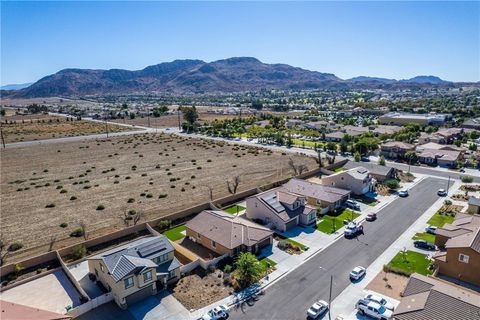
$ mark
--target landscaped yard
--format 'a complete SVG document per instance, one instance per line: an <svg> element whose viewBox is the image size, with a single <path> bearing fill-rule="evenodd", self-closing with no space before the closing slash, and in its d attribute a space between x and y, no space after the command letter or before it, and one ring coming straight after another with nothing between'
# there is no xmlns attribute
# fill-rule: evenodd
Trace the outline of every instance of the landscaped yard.
<svg viewBox="0 0 480 320"><path fill-rule="evenodd" d="M186 229L185 225L181 225L171 229L164 231L162 234L166 236L169 240L174 241L180 240L181 239L185 237L185 235L184 233Z"/></svg>
<svg viewBox="0 0 480 320"><path fill-rule="evenodd" d="M265 257L265 258L260 259L259 261L262 268L262 273L264 273L268 271L270 269L275 267L276 263L270 259Z"/></svg>
<svg viewBox="0 0 480 320"><path fill-rule="evenodd" d="M422 233L416 233L414 237L411 239L416 240L423 240L427 241L431 243L434 243L435 241L435 236L436 235L424 232Z"/></svg>
<svg viewBox="0 0 480 320"><path fill-rule="evenodd" d="M237 205L233 205L233 206L228 207L222 210L230 214L234 214L233 215L245 210L246 208L242 206Z"/></svg>
<svg viewBox="0 0 480 320"><path fill-rule="evenodd" d="M297 139L292 139L292 143L297 146L313 147L321 145L321 143L316 142L312 141Z"/></svg>
<svg viewBox="0 0 480 320"><path fill-rule="evenodd" d="M408 274L414 273L415 272L424 275L428 275L432 273L429 269L430 261L427 255L412 251L407 251L404 253L400 252L388 263L387 267L393 272L398 272Z"/></svg>
<svg viewBox="0 0 480 320"><path fill-rule="evenodd" d="M353 220L361 215L349 209L344 209L341 213L334 217L331 213L322 217L322 221L317 224L317 230L328 234L332 234L343 226L343 220Z"/></svg>
<svg viewBox="0 0 480 320"><path fill-rule="evenodd" d="M280 241L285 240L283 241L287 241L290 244L297 247L302 251L304 251L308 250L308 247L303 244L279 234L275 234L276 239ZM286 248L285 252L286 251L290 253L294 253L293 252ZM294 252L297 253L302 253L298 251L299 252ZM282 247L281 249L283 250Z"/></svg>
<svg viewBox="0 0 480 320"><path fill-rule="evenodd" d="M454 221L454 217L450 215L441 214L437 212L428 220L427 224L438 227L442 227L447 223L451 223Z"/></svg>

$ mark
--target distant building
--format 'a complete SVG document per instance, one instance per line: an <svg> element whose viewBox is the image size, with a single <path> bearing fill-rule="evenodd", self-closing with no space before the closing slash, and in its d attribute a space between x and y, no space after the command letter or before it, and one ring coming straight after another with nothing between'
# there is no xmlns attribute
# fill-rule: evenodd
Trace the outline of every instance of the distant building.
<svg viewBox="0 0 480 320"><path fill-rule="evenodd" d="M382 182L389 179L395 179L397 171L394 167L384 166L375 163L369 162L362 162L362 163L351 161L347 161L343 167L345 169L352 169L360 167L366 168L371 176L377 181Z"/></svg>
<svg viewBox="0 0 480 320"><path fill-rule="evenodd" d="M410 123L416 123L420 125L441 125L452 118L452 114L439 114L435 113L421 114L410 113L396 112L392 112L384 115L380 116L378 120L379 124L385 124L406 125Z"/></svg>
<svg viewBox="0 0 480 320"><path fill-rule="evenodd" d="M474 119L470 119L464 122L462 125L463 128L468 128L473 129L480 130L480 118L476 118Z"/></svg>
<svg viewBox="0 0 480 320"><path fill-rule="evenodd" d="M394 141L390 141L392 142L387 142L381 145L381 149L380 154L384 156L385 158L396 159L403 159L405 158L405 154L409 151L414 151L415 149L415 145L409 144L404 142Z"/></svg>

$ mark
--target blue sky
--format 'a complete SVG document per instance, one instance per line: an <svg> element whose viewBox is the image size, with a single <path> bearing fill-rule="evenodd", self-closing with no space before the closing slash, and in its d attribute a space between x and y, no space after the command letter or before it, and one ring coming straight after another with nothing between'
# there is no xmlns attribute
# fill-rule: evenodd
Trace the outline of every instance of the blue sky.
<svg viewBox="0 0 480 320"><path fill-rule="evenodd" d="M108 68L141 69L146 66L176 59L190 58L210 61L235 56L254 56L266 63L284 63L312 70L333 73L342 78L364 75L392 78L408 78L418 75L436 75L451 81L480 81L480 2L234 2L23 2L1 1L1 84L31 82L65 68Z"/></svg>

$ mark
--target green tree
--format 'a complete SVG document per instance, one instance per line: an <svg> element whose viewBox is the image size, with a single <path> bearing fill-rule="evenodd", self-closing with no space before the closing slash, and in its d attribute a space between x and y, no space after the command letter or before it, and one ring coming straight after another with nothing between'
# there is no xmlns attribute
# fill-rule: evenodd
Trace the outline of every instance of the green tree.
<svg viewBox="0 0 480 320"><path fill-rule="evenodd" d="M398 180L393 179L389 179L384 182L385 186L387 186L389 189L394 190L398 189L400 185L398 181Z"/></svg>
<svg viewBox="0 0 480 320"><path fill-rule="evenodd" d="M356 152L354 155L354 159L357 163L358 162L361 160L361 156L359 152Z"/></svg>
<svg viewBox="0 0 480 320"><path fill-rule="evenodd" d="M455 146L460 147L461 145L461 141L459 140L455 140L454 142Z"/></svg>
<svg viewBox="0 0 480 320"><path fill-rule="evenodd" d="M344 142L341 142L340 145L340 152L344 153L348 151L348 144Z"/></svg>
<svg viewBox="0 0 480 320"><path fill-rule="evenodd" d="M260 275L262 271L260 264L257 258L253 254L248 252L244 252L239 254L235 263L236 271L238 275L238 281L242 287L246 287L255 282Z"/></svg>
<svg viewBox="0 0 480 320"><path fill-rule="evenodd" d="M478 150L477 149L477 145L475 143L471 143L469 146L469 150L474 151Z"/></svg>
<svg viewBox="0 0 480 320"><path fill-rule="evenodd" d="M183 117L187 123L191 126L196 122L198 118L198 114L195 106L191 106L193 107L182 107L181 110L183 113Z"/></svg>
<svg viewBox="0 0 480 320"><path fill-rule="evenodd" d="M384 157L383 155L379 157L379 159L378 164L384 166L386 165L386 162Z"/></svg>
<svg viewBox="0 0 480 320"><path fill-rule="evenodd" d="M5 109L1 108L3 109L0 109L0 116L5 116L6 114L6 113Z"/></svg>

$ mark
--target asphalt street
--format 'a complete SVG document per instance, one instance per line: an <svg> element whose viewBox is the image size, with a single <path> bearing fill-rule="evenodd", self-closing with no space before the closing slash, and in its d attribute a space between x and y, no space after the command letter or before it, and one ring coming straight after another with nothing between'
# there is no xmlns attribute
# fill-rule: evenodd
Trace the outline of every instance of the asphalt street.
<svg viewBox="0 0 480 320"><path fill-rule="evenodd" d="M349 273L354 267L359 265L367 267L372 263L412 224L439 198L436 193L437 189L445 187L445 180L430 177L425 179L410 190L410 196L406 198L399 198L379 211L377 221L364 223L364 234L355 239L340 239L291 272L267 289L265 295L251 307L246 306L241 310L232 311L231 319L306 319L306 310L313 302L320 299L328 301L329 293L330 276L333 275L332 301L350 284Z"/></svg>

